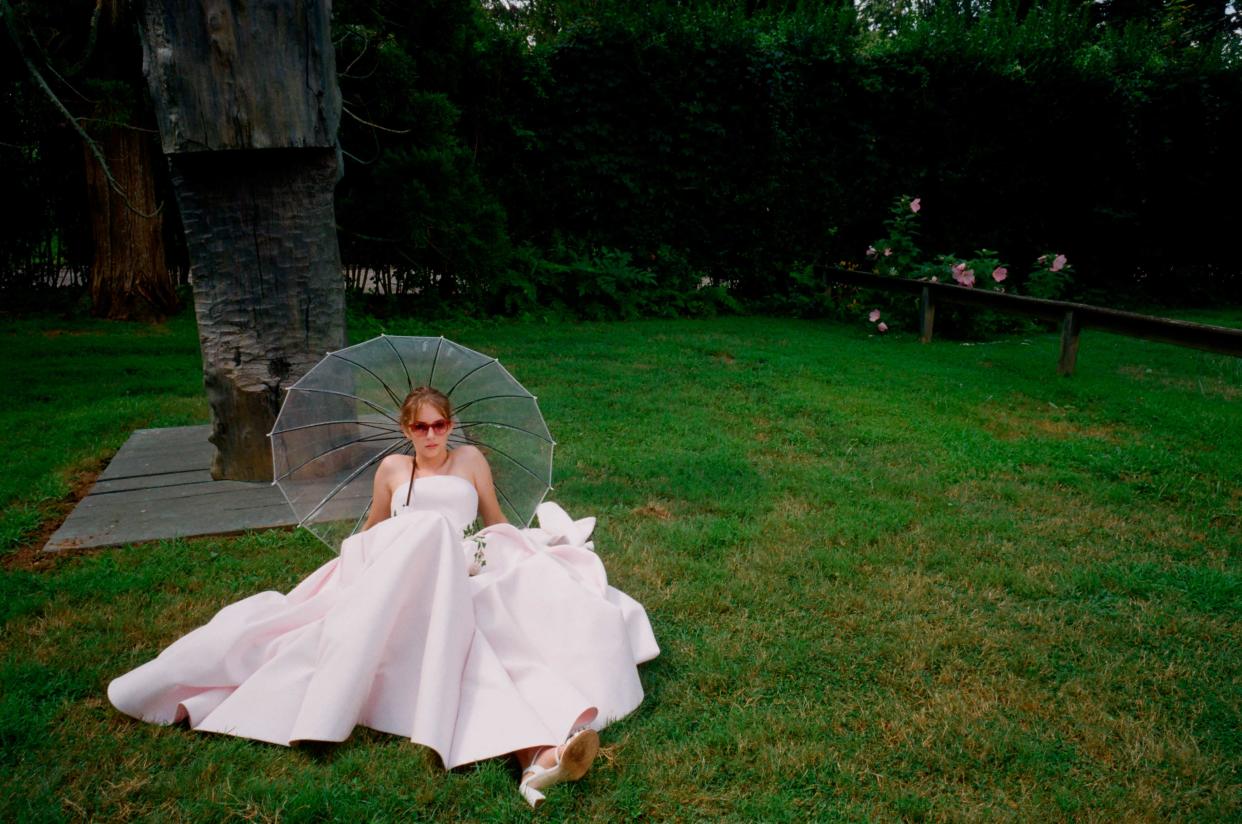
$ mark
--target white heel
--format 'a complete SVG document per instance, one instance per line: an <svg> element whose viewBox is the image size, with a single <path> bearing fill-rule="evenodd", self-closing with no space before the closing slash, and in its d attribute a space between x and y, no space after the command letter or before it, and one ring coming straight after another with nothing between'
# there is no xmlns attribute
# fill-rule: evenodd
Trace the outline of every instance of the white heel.
<svg viewBox="0 0 1242 824"><path fill-rule="evenodd" d="M533 809L538 807L545 799L545 795L533 788L524 780L519 786L519 791L523 797Z"/></svg>
<svg viewBox="0 0 1242 824"><path fill-rule="evenodd" d="M524 770L519 786L519 791L534 809L546 798L541 791L561 782L579 780L587 771L598 753L599 739L595 730L587 728L573 733L567 741L559 750L556 763L550 767L544 767L532 761L531 765Z"/></svg>

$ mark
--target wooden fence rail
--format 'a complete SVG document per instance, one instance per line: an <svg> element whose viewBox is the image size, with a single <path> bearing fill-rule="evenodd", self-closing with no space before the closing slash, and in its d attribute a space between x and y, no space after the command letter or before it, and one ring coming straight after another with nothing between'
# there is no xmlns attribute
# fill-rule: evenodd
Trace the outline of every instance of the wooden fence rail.
<svg viewBox="0 0 1242 824"><path fill-rule="evenodd" d="M965 287L952 284L883 276L823 266L820 270L828 280L838 283L886 291L905 292L920 295L920 334L922 343L932 339L936 306L943 303L986 308L998 311L1031 316L1061 324L1061 343L1058 373L1065 375L1073 374L1081 329L1090 328L1234 356L1242 358L1242 330L1157 317L1085 304L1043 299Z"/></svg>

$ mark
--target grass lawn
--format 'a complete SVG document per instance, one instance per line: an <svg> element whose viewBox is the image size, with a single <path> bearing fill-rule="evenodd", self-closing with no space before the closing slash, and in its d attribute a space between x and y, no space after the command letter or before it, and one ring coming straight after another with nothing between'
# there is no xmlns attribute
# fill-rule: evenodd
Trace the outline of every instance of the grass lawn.
<svg viewBox="0 0 1242 824"><path fill-rule="evenodd" d="M439 328L390 321L383 332L444 335L497 356L536 394L558 442L555 497L573 516L599 515L596 543L614 584L646 604L664 653L642 669L647 701L604 733L604 755L582 783L554 789L537 817L548 820L1240 820L1242 804L1242 361L1085 331L1075 378L1056 377L1057 336L1040 332L972 346L942 339L923 347L912 333L873 337L869 325L727 317L723 319L573 325L456 321ZM130 721L107 703L105 685L235 599L263 589L287 589L328 557L306 533L270 532L231 538L170 541L39 560L31 550L73 492L137 427L205 421L194 323L186 317L159 328L48 318L0 322L0 448L6 456L0 489L0 821L293 821L530 820L511 764L497 760L445 774L428 751L396 738L359 729L344 745L291 749ZM379 322L361 318L351 328L356 341L380 331ZM1196 319L1242 326L1242 313L1217 312Z"/></svg>

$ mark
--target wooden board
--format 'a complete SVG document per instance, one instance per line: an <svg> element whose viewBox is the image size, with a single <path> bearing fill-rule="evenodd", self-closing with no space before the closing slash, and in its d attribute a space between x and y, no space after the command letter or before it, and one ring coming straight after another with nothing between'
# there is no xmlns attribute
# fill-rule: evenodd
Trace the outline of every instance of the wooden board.
<svg viewBox="0 0 1242 824"><path fill-rule="evenodd" d="M1063 324L1068 312L1073 318L1068 338L1076 348L1079 331L1089 328L1238 357L1242 357L1242 329L1210 325L1146 315L1075 302L1039 299L1027 296L992 291L985 288L969 288L953 284L884 276L832 267L816 267L829 281L861 287L920 294L924 318L922 342L931 340L929 311L937 302L987 308L997 311L1028 315Z"/></svg>
<svg viewBox="0 0 1242 824"><path fill-rule="evenodd" d="M210 426L137 430L120 449L89 492L45 545L44 551L107 546L179 537L232 534L247 530L294 526L297 520L278 488L270 484L212 480L209 469L215 448L208 442Z"/></svg>

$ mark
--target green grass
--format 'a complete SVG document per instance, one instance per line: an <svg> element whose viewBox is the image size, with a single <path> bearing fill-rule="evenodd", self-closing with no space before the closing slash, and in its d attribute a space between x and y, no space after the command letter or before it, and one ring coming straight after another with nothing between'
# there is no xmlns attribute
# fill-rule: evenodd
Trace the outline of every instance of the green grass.
<svg viewBox="0 0 1242 824"><path fill-rule="evenodd" d="M1055 377L1056 336L1042 333L971 346L943 340L923 347L909 334L869 337L869 326L747 318L576 325L453 322L439 328L390 321L383 332L445 335L498 356L537 396L558 442L555 497L572 515L598 514L597 545L614 583L646 604L664 653L641 670L648 698L637 712L604 732L605 755L581 784L556 789L538 817L550 820L1222 820L1242 818L1242 361L1085 331L1075 378ZM134 722L113 710L103 694L108 680L147 659L230 601L266 588L286 589L327 558L312 538L288 532L147 544L33 564L29 546L82 474L118 448L132 428L205 420L193 323L182 318L163 328L44 319L0 324L0 366L9 394L0 404L0 446L9 457L0 484L0 543L10 560L0 579L0 820L305 821L528 820L511 765L499 760L445 774L422 748L361 729L343 745L294 750ZM376 320L354 319L355 340L382 331ZM1216 312L1197 319L1238 326L1240 313Z"/></svg>

